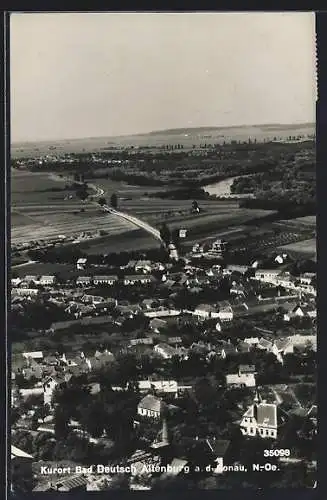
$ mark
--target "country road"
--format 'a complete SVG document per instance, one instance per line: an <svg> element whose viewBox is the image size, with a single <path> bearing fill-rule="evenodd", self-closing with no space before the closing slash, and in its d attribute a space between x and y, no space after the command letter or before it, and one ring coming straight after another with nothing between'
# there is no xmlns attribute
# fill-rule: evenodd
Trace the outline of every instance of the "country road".
<svg viewBox="0 0 327 500"><path fill-rule="evenodd" d="M119 211L112 208L105 204L102 208L107 212L113 215L115 215L126 220L130 222L139 228L143 229L157 239L162 241L160 234L160 232L149 224L136 217ZM104 195L105 191L100 187L92 183L92 184L88 183L88 186L95 191L94 197L99 198ZM59 177L51 173L52 178L56 180L66 181L66 182L71 180L69 178ZM84 184L79 181L74 181L78 184Z"/></svg>
<svg viewBox="0 0 327 500"><path fill-rule="evenodd" d="M138 227L143 229L149 233L157 239L161 241L160 232L156 229L147 223L138 218L122 212L116 210L112 208L107 205L104 205L103 208L106 212L116 215L134 224Z"/></svg>

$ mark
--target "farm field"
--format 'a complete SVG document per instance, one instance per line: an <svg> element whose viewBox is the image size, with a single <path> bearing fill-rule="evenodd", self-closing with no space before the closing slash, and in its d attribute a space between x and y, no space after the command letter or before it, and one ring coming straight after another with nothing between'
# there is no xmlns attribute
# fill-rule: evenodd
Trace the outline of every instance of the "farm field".
<svg viewBox="0 0 327 500"><path fill-rule="evenodd" d="M142 247L148 247L150 243L155 244L145 231L139 230L134 224L115 215L103 212L96 204L92 205L80 201L75 198L69 199L67 191L49 191L53 189L60 188L61 184L48 174L44 173L18 172L14 171L12 175L11 184L11 196L12 200L11 209L11 240L13 244L23 243L33 240L43 240L60 235L78 235L83 232L104 230L108 235L109 239L114 237L116 243L122 247L126 246L127 239L134 240L136 245ZM120 243L120 235L124 235ZM111 247L114 241L111 240Z"/></svg>
<svg viewBox="0 0 327 500"><path fill-rule="evenodd" d="M42 213L42 207L40 207L40 213L26 214L25 217L27 223L15 225L15 211L12 216L12 227L11 238L13 243L22 243L32 238L34 240L40 240L61 235L69 236L70 235L78 235L83 232L87 231L104 230L111 235L118 235L135 229L135 225L113 214L102 213L100 209L92 210L87 210L83 213L65 212L57 211Z"/></svg>
<svg viewBox="0 0 327 500"><path fill-rule="evenodd" d="M312 239L308 239L306 240L300 241L279 247L280 249L290 253L290 254L294 254L294 256L299 256L305 258L312 258L316 259L316 240L317 239L313 238Z"/></svg>
<svg viewBox="0 0 327 500"><path fill-rule="evenodd" d="M143 250L153 248L157 248L160 246L160 242L154 238L142 229L135 229L119 234L119 236L108 236L80 244L79 247L82 251L89 255L104 254L136 250Z"/></svg>
<svg viewBox="0 0 327 500"><path fill-rule="evenodd" d="M287 220L280 220L280 221L276 223L280 226L299 228L313 229L313 231L316 227L316 217L317 216L314 215L310 216L300 217L296 218Z"/></svg>
<svg viewBox="0 0 327 500"><path fill-rule="evenodd" d="M13 267L13 270L16 275L21 278L30 275L38 276L45 275L51 275L57 273L61 276L66 276L64 277L73 276L76 272L76 266L72 264L48 263L42 263L34 262L36 263L25 264L27 265L17 267Z"/></svg>

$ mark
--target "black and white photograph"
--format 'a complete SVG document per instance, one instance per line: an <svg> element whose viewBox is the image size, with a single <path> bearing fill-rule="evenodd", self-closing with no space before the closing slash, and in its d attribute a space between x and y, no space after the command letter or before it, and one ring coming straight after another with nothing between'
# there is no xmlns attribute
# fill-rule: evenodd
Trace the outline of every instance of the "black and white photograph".
<svg viewBox="0 0 327 500"><path fill-rule="evenodd" d="M148 491L296 488L317 488L317 385L316 126L317 87L315 17L313 12L94 12L10 13L10 173L9 306L7 334L10 343L9 464L8 488L17 495L38 492Z"/></svg>

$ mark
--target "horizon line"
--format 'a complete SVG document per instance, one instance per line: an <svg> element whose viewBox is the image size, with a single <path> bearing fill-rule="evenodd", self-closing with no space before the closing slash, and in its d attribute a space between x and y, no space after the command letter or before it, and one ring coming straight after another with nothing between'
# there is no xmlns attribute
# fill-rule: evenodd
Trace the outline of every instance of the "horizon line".
<svg viewBox="0 0 327 500"><path fill-rule="evenodd" d="M105 135L77 137L57 138L40 139L16 140L11 142L11 147L18 144L26 144L50 142L91 140L96 139L114 139L144 136L152 134L158 134L166 132L175 131L186 129L228 129L250 127L285 126L300 126L311 125L315 126L316 122L312 121L305 122L301 121L302 122L286 122L282 123L278 122L271 123L251 124L221 125L194 126L196 127L189 126L161 129L144 132L139 132L114 135Z"/></svg>

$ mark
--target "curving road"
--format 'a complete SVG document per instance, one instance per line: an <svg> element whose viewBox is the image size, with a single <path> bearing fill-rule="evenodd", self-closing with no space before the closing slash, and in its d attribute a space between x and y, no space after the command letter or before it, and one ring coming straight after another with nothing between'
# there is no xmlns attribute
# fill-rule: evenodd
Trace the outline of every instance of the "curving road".
<svg viewBox="0 0 327 500"><path fill-rule="evenodd" d="M144 230L159 240L162 241L159 230L153 227L149 224L136 217L119 211L114 209L107 205L101 207L107 212L122 218L132 223L136 226ZM102 197L105 193L105 191L97 185L88 183L88 186L95 191L94 198L98 198ZM70 178L60 178L60 180L64 180L68 181ZM84 184L79 181L74 181L78 184Z"/></svg>
<svg viewBox="0 0 327 500"><path fill-rule="evenodd" d="M122 212L116 210L112 208L105 204L102 208L107 212L113 214L122 218L130 222L143 229L159 240L162 241L159 230L156 229L147 223L138 218Z"/></svg>

